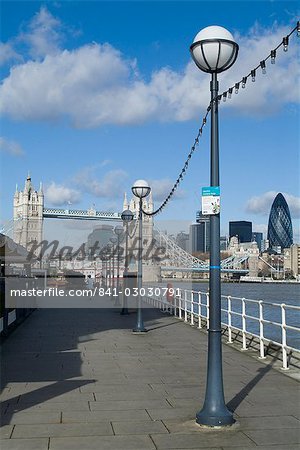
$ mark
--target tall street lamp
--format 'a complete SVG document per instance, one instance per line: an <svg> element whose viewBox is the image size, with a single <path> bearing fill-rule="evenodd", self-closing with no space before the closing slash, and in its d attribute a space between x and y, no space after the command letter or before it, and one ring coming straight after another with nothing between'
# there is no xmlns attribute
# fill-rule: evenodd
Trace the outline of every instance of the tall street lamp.
<svg viewBox="0 0 300 450"><path fill-rule="evenodd" d="M108 253L107 252L108 260L108 269L109 281L108 283L109 287L112 287L112 253L113 245L112 243L108 243L107 245Z"/></svg>
<svg viewBox="0 0 300 450"><path fill-rule="evenodd" d="M119 297L119 292L120 284L119 286L120 270L120 241L121 237L123 234L123 227L119 226L114 227L114 231L117 237L117 295L115 303L115 306L120 306Z"/></svg>
<svg viewBox="0 0 300 450"><path fill-rule="evenodd" d="M126 288L129 264L128 251L128 227L129 223L133 220L134 216L132 212L129 209L122 211L121 218L125 227L125 260L123 276L123 280L125 281L123 287L123 306L121 311L121 315L125 315L129 314L127 304L127 297L126 295L127 291L125 291Z"/></svg>
<svg viewBox="0 0 300 450"><path fill-rule="evenodd" d="M197 413L195 421L199 424L209 426L226 426L234 423L233 415L226 407L224 396L222 368L221 318L221 290L220 267L220 214L210 215L210 264L209 297L210 306L209 311L208 352L207 379L205 400L202 410ZM211 187L219 187L219 148L218 125L218 85L217 74L226 70L233 65L237 57L239 48L231 33L222 27L216 26L210 26L200 31L196 36L190 49L193 60L199 69L212 75L210 86L211 96L211 150L210 183Z"/></svg>
<svg viewBox="0 0 300 450"><path fill-rule="evenodd" d="M117 237L113 236L110 239L111 244L112 242L112 271L113 275L112 280L112 288L113 290L112 295L114 295L115 279L115 245L117 242Z"/></svg>
<svg viewBox="0 0 300 450"><path fill-rule="evenodd" d="M147 331L144 326L142 315L141 300L142 276L142 257L143 245L142 238L143 240L142 231L142 215L143 217L142 208L142 204L143 198L147 197L150 193L151 189L148 184L145 180L137 180L132 187L132 191L133 195L139 198L139 211L138 215L139 221L139 236L138 259L138 271L137 280L138 296L138 300L137 321L136 326L133 330L133 332L138 333L144 333Z"/></svg>

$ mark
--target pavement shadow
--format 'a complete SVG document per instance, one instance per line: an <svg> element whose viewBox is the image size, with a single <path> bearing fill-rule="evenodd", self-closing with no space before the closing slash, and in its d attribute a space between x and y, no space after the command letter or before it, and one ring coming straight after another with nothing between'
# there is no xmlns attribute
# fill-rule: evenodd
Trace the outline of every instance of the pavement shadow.
<svg viewBox="0 0 300 450"><path fill-rule="evenodd" d="M232 412L236 412L235 411L246 398L248 395L254 388L264 377L264 376L268 374L272 368L275 360L275 357L269 364L264 367L259 368L257 372L259 373L243 387L240 392L237 393L227 404L228 409Z"/></svg>
<svg viewBox="0 0 300 450"><path fill-rule="evenodd" d="M130 330L135 326L136 314L133 310L129 316L120 316L120 310L107 309L40 309L33 312L1 345L1 387L4 391L2 406L2 424L9 424L13 414L43 403L96 381L94 372L82 371L83 361L80 355L84 349L84 343L92 341L96 335L110 329L117 329ZM162 314L157 310L147 308L143 310L144 320L153 324L157 323ZM29 383L36 383L36 389L28 391L35 387ZM16 392L14 387L22 389ZM11 389L11 384L15 385Z"/></svg>

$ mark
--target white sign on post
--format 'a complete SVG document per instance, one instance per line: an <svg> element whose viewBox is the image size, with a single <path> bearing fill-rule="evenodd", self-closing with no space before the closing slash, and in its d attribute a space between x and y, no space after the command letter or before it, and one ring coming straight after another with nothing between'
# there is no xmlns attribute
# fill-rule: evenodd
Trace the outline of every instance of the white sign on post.
<svg viewBox="0 0 300 450"><path fill-rule="evenodd" d="M220 187L218 186L212 186L210 187L203 187L202 190L202 214L205 215L215 215L220 213Z"/></svg>

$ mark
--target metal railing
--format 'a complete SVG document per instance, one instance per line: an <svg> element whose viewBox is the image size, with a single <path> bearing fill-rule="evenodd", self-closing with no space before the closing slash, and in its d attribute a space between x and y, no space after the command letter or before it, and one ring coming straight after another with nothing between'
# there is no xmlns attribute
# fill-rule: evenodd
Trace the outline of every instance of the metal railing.
<svg viewBox="0 0 300 450"><path fill-rule="evenodd" d="M222 326L227 335L229 344L234 343L234 338L237 334L241 335L241 350L247 351L254 338L258 344L259 358L264 360L267 355L269 346L279 349L282 358L282 370L289 370L289 364L292 354L296 352L298 360L300 357L300 349L288 343L288 338L300 341L300 328L296 324L300 323L295 315L300 314L300 306L294 306L283 303L274 303L231 296L221 295L221 306ZM175 288L176 295L172 296L153 296L145 298L146 302L164 311L174 315L185 322L193 326L197 325L199 329L209 329L209 293L198 291ZM287 314L294 314L294 321L291 317L287 321ZM298 335L294 338L287 335L291 332Z"/></svg>

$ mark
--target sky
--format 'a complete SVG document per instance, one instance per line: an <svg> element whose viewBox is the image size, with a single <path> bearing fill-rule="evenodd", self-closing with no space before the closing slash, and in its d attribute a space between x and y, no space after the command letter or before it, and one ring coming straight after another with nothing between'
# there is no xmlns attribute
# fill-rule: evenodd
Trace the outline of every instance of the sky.
<svg viewBox="0 0 300 450"><path fill-rule="evenodd" d="M189 48L199 30L210 25L220 25L230 30L240 47L237 61L229 70L219 75L220 93L237 82L270 53L295 26L299 16L299 3L292 1L199 1L129 2L75 1L31 2L1 1L0 67L1 73L0 96L1 131L0 144L1 172L1 223L12 219L12 205L16 182L22 190L28 171L36 188L43 182L46 206L85 209L94 205L97 210L122 211L124 191L130 196L130 189L136 179L146 179L152 188L155 206L159 206L168 194L182 167L194 141L209 103L210 75L200 71L191 60ZM299 188L299 38L295 32L290 39L288 53L278 49L275 66L268 61L265 76L258 69L255 84L248 80L246 87L219 107L221 214L221 234L228 234L228 221L233 220L249 220L253 222L253 230L266 233L271 204L278 192L283 192L292 216L295 242L299 242L300 195ZM201 205L201 188L210 185L210 123L209 119L186 175L173 199L155 220L158 226L171 232L187 231Z"/></svg>

